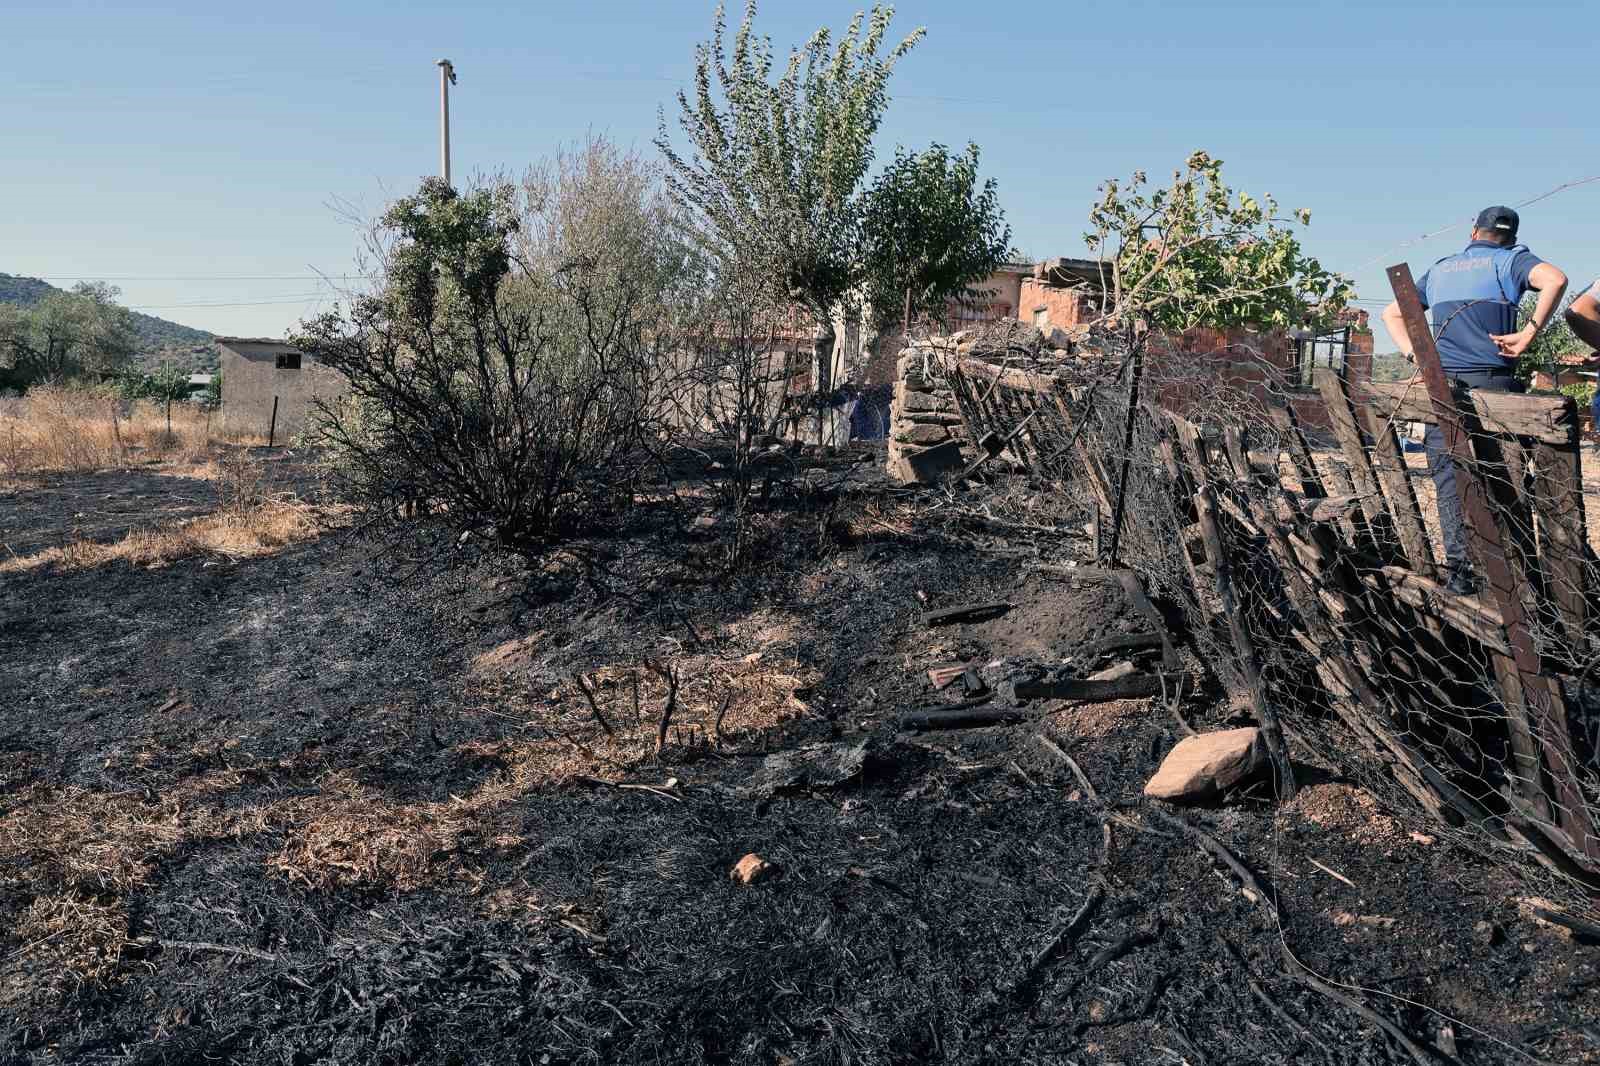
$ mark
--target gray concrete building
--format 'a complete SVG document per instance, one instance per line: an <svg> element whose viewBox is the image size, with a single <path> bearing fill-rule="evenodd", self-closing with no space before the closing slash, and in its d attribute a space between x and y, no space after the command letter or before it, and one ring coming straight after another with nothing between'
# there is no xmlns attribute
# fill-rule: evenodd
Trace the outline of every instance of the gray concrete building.
<svg viewBox="0 0 1600 1066"><path fill-rule="evenodd" d="M260 338L217 337L222 375L222 420L230 433L268 435L272 429L274 406L276 402L275 438L280 443L291 439L304 429L313 410L313 399L331 399L345 391L345 381L339 373L314 361L286 341Z"/></svg>

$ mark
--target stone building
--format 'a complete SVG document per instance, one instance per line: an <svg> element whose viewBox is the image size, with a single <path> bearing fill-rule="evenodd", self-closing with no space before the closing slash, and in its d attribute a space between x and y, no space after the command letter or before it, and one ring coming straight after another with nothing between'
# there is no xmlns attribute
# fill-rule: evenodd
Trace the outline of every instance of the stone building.
<svg viewBox="0 0 1600 1066"><path fill-rule="evenodd" d="M338 372L317 363L286 341L260 338L217 337L222 375L222 420L230 433L270 436L278 442L289 440L305 428L315 399L332 399L345 391L345 380Z"/></svg>

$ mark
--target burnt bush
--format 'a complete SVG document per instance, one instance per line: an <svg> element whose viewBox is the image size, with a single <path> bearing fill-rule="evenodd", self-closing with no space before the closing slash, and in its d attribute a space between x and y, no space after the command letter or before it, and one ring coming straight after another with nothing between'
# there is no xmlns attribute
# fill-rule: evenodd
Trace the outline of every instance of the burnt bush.
<svg viewBox="0 0 1600 1066"><path fill-rule="evenodd" d="M672 292L689 271L689 260L648 165L601 142L531 171L520 183L494 179L462 193L434 178L392 205L372 231L368 249L378 283L370 294L354 295L344 307L304 323L296 342L309 355L344 374L349 388L341 398L322 401L312 440L325 449L327 475L336 491L362 509L369 523L387 526L429 517L523 555L535 555L628 502L652 440L663 352L670 346Z"/></svg>

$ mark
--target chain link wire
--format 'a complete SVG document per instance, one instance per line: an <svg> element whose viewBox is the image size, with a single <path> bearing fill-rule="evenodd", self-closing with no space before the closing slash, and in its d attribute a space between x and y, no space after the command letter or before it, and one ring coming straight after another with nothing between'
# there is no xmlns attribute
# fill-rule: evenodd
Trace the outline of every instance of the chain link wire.
<svg viewBox="0 0 1600 1066"><path fill-rule="evenodd" d="M1588 920L1599 920L1600 862L1600 641L1595 623L1600 576L1587 519L1572 401L1563 398L1484 393L1459 402L1471 431L1471 462L1454 464L1458 496L1480 486L1488 509L1465 521L1475 592L1450 591L1435 482L1425 454L1410 443L1409 420L1432 415L1425 386L1347 384L1336 371L1322 371L1309 391L1269 358L1266 345L1217 348L1125 332L1094 332L1066 350L1044 346L1036 331L1011 323L930 349L930 370L949 384L975 443L987 439L1042 485L1053 487L1099 524L1103 548L1123 495L1116 563L1139 570L1154 594L1180 609L1184 641L1227 691L1247 694L1253 675L1288 736L1295 757L1362 784L1391 808L1422 817L1476 855L1515 871L1529 892ZM1240 648L1228 612L1237 611L1249 643Z"/></svg>

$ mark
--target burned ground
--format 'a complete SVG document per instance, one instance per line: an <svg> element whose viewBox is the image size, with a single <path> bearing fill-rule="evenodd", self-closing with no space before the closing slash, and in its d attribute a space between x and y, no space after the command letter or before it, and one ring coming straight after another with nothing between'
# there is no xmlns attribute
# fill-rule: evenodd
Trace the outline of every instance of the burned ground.
<svg viewBox="0 0 1600 1066"><path fill-rule="evenodd" d="M339 529L260 558L199 557L154 568L41 566L0 575L0 1055L12 1062L1208 1062L1408 1063L1411 1054L1366 1019L1289 974L1293 958L1410 1035L1431 1059L1469 1063L1600 1060L1597 948L1562 937L1518 908L1519 883L1310 764L1301 796L1278 809L1257 789L1186 817L1241 858L1278 902L1266 907L1140 797L1140 788L1179 734L1173 716L1148 701L1043 706L1021 727L912 735L893 730L903 710L959 697L934 691L925 669L952 660L978 665L993 684L1019 660L1047 661L1125 625L1122 605L1051 575L1084 547L1056 536L1005 540L938 517L950 508L880 486L859 466L828 513L799 502L761 517L760 565L730 576L720 565L723 539L674 508L646 509L587 554L531 569L453 541L394 550ZM113 538L213 489L191 480L108 474L39 480L4 499L6 537L34 552L82 535ZM927 630L924 609L1002 598L1018 605L999 619ZM727 873L749 851L778 864L780 876L746 887ZM1184 704L1196 726L1228 722L1229 701L1212 691ZM831 759L849 773L786 776L805 758ZM676 681L675 717L657 755L658 715ZM1082 767L1101 806L1041 735ZM100 527L77 516L119 511Z"/></svg>

